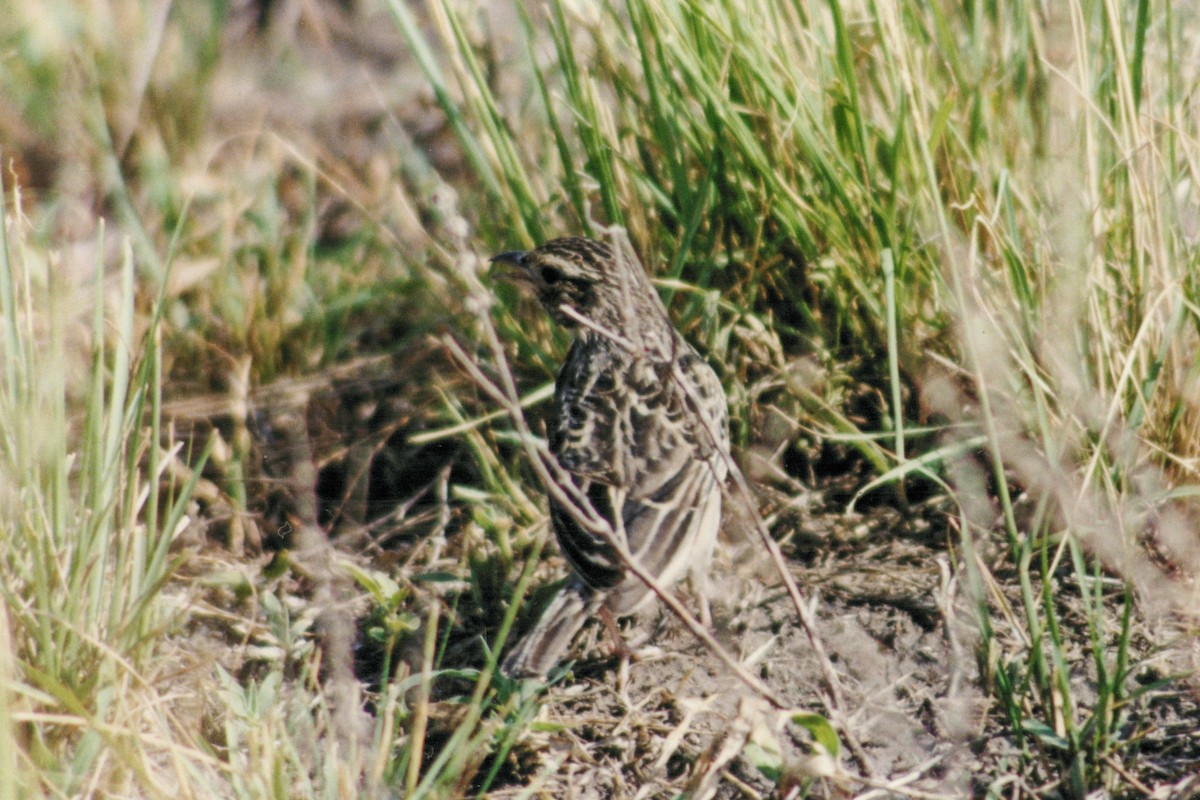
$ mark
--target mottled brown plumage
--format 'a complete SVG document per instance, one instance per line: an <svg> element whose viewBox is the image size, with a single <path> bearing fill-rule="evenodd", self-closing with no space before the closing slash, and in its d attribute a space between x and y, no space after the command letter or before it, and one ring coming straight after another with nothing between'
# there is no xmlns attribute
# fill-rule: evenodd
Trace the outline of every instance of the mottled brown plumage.
<svg viewBox="0 0 1200 800"><path fill-rule="evenodd" d="M714 371L675 330L659 297L642 268L631 254L618 255L607 243L576 237L553 240L533 250L498 254L492 261L516 267L509 275L530 285L553 319L575 332L575 340L557 378L549 444L559 463L644 568L667 586L689 571L704 576L720 523L722 487L729 445L726 400ZM534 628L508 655L501 669L512 677L543 675L558 662L585 621L603 605L616 615L632 613L654 596L645 584L626 570L606 540L582 528L567 510L551 499L551 518L560 548L574 574Z"/></svg>

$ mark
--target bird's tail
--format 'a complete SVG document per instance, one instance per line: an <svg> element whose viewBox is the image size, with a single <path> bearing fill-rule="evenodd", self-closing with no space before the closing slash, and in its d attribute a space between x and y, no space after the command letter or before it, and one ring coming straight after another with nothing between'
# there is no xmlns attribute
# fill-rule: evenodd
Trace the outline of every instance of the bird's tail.
<svg viewBox="0 0 1200 800"><path fill-rule="evenodd" d="M506 656L501 666L501 671L510 678L542 677L561 660L576 634L584 624L598 610L603 598L577 578L572 577L545 610L534 628L528 632Z"/></svg>

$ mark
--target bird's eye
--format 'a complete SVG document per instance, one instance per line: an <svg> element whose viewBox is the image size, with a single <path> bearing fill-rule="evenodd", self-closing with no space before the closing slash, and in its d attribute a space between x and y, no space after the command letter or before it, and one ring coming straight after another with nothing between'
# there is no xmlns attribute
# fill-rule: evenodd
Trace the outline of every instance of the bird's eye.
<svg viewBox="0 0 1200 800"><path fill-rule="evenodd" d="M540 268L540 277L543 282L548 284L555 283L563 279L564 275L560 269L550 266L544 266Z"/></svg>

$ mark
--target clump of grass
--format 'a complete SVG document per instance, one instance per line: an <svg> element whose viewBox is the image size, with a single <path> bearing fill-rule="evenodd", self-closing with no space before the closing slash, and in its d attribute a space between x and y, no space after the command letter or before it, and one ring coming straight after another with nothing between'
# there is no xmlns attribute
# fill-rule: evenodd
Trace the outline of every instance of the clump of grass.
<svg viewBox="0 0 1200 800"><path fill-rule="evenodd" d="M149 739L189 741L174 729L156 694L155 657L174 621L160 595L178 564L170 545L185 524L190 486L172 482L168 468L179 447L164 451L161 423L161 333L157 318L138 317L132 253L127 246L111 282L101 264L95 264L91 287L63 269L55 256L30 246L22 218L5 213L0 228L0 301L4 370L0 387L0 470L6 487L0 500L6 544L0 560L12 682L5 686L11 718L30 725L13 779L29 793L77 793L92 784L123 792L120 773L144 773ZM143 703L160 712L148 720L138 720L136 710ZM16 729L10 726L2 733L11 743ZM14 190L13 208L21 207Z"/></svg>
<svg viewBox="0 0 1200 800"><path fill-rule="evenodd" d="M126 243L114 270L105 269L101 238L87 278L62 269L58 255L35 245L26 220L6 208L0 223L0 473L0 523L6 542L0 557L0 640L6 642L0 667L0 758L5 766L0 788L6 797L101 793L156 797L170 790L186 796L332 796L364 779L364 763L385 760L392 747L391 731L383 727L372 750L332 745L335 714L317 686L321 655L311 644L312 616L275 577L207 574L197 584L180 577L181 566L196 572L195 505L192 494L207 454L190 451L163 422L163 299L138 287L133 249ZM245 598L239 609L212 609L208 598L224 592ZM216 629L238 628L244 643L211 640ZM21 207L14 190L11 207Z"/></svg>

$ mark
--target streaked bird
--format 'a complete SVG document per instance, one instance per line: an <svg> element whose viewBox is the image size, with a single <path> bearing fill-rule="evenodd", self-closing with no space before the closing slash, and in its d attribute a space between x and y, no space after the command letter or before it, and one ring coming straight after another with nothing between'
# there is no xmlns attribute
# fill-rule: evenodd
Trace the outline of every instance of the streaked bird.
<svg viewBox="0 0 1200 800"><path fill-rule="evenodd" d="M531 251L502 252L491 261L514 268L506 276L530 285L551 317L574 332L574 342L557 377L548 444L557 461L597 513L606 519L640 565L667 587L689 571L703 582L719 528L729 440L726 397L715 373L671 324L662 302L636 257L598 241L572 236L553 240ZM575 635L590 617L605 609L615 616L632 614L655 596L641 580L629 572L604 538L589 532L551 496L550 507L553 530L573 574L533 628L507 655L501 669L511 677L543 676L563 658Z"/></svg>

